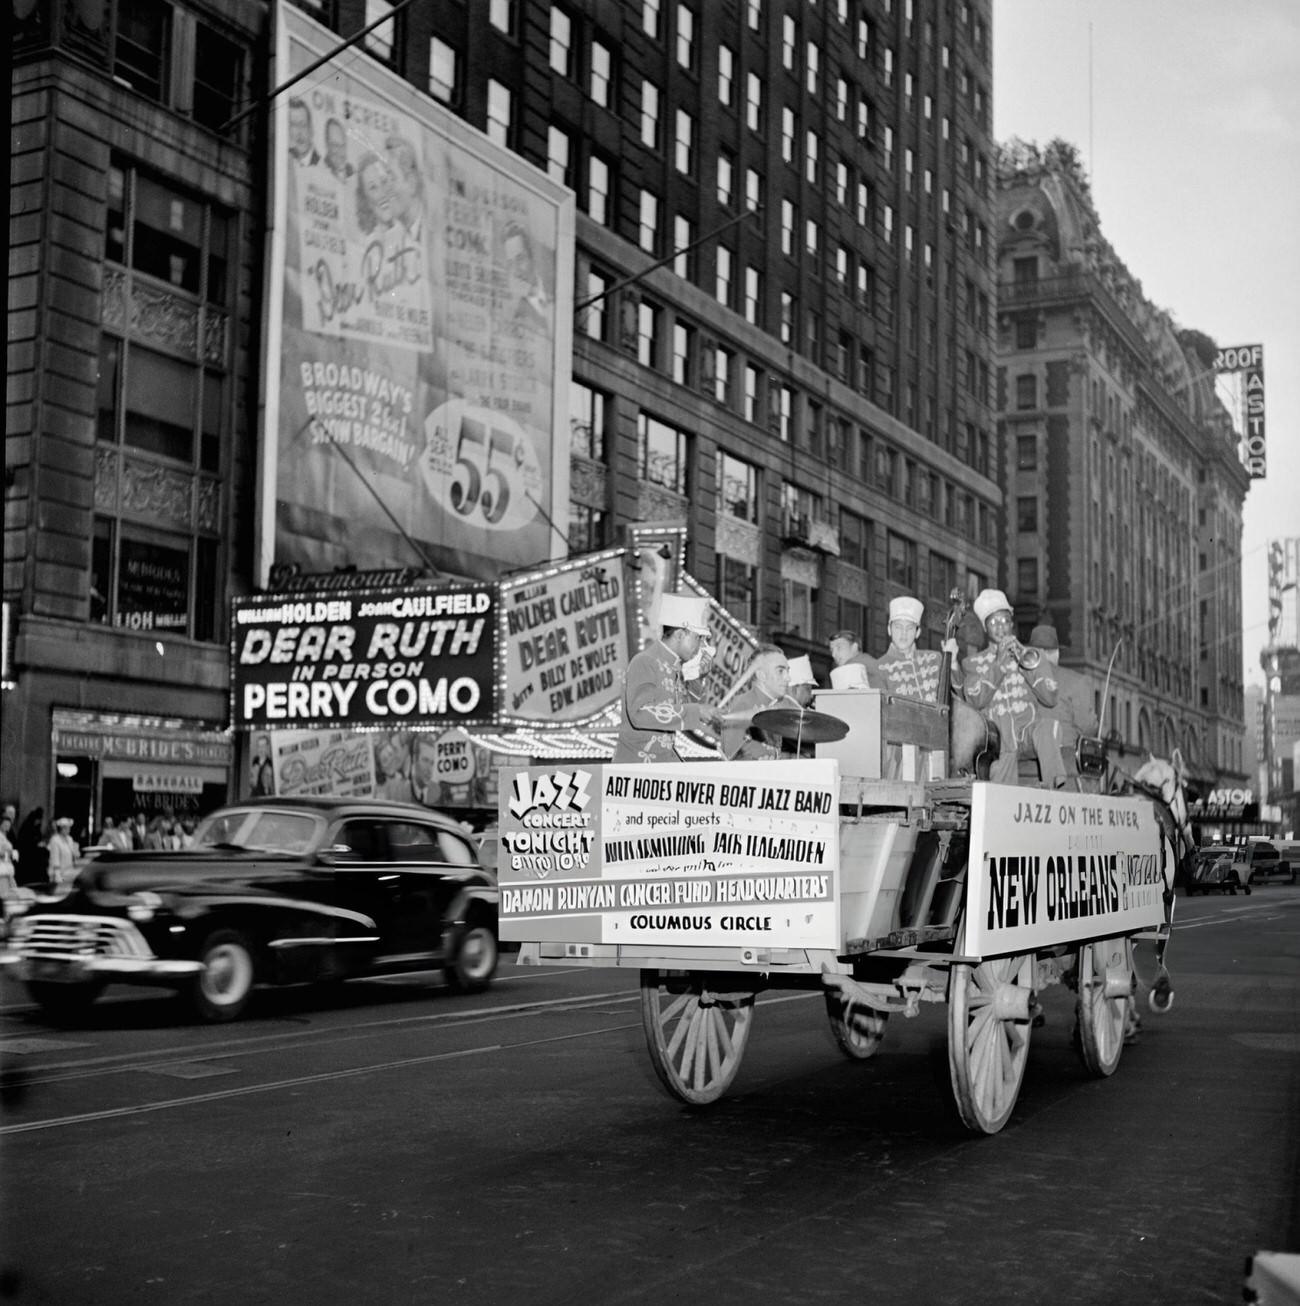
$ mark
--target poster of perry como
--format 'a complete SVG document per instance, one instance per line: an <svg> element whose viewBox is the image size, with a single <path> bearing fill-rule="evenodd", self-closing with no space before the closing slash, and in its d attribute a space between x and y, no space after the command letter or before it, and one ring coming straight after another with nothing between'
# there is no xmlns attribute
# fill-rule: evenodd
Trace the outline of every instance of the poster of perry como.
<svg viewBox="0 0 1300 1306"><path fill-rule="evenodd" d="M266 421L257 568L263 586L273 563L296 564L307 573L428 561L454 574L490 579L506 569L556 558L564 549L568 490L567 400L571 361L573 234L573 194L403 81L357 46L326 62L275 98L273 116L273 224L267 305ZM277 85L304 71L338 44L337 36L283 2L278 7Z"/></svg>

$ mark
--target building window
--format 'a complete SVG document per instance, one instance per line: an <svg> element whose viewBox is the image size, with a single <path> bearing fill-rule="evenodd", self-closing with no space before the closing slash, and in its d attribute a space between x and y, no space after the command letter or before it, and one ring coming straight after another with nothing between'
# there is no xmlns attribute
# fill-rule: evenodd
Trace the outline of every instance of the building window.
<svg viewBox="0 0 1300 1306"><path fill-rule="evenodd" d="M739 520L758 524L758 474L756 466L720 450L718 457L717 482L717 513Z"/></svg>
<svg viewBox="0 0 1300 1306"><path fill-rule="evenodd" d="M775 399L774 405L778 438L789 444L791 438L793 422L794 393L790 385L778 384L771 389Z"/></svg>
<svg viewBox="0 0 1300 1306"><path fill-rule="evenodd" d="M762 0L746 0L746 21L750 30L757 32L761 30L762 22Z"/></svg>
<svg viewBox="0 0 1300 1306"><path fill-rule="evenodd" d="M592 40L591 47L589 78L589 96L599 106L608 108L611 100L612 72L612 54L608 47L598 40Z"/></svg>
<svg viewBox="0 0 1300 1306"><path fill-rule="evenodd" d="M652 368L657 367L660 355L660 334L662 314L659 308L643 300L638 307L637 356L640 363L644 366Z"/></svg>
<svg viewBox="0 0 1300 1306"><path fill-rule="evenodd" d="M762 174L753 169L747 169L745 177L745 207L751 211L756 211L760 208L762 201L763 182Z"/></svg>
<svg viewBox="0 0 1300 1306"><path fill-rule="evenodd" d="M810 130L806 133L805 156L805 173L806 181L811 184L816 184L818 180L820 148L820 139L816 132Z"/></svg>
<svg viewBox="0 0 1300 1306"><path fill-rule="evenodd" d="M794 110L787 106L783 106L781 113L781 152L783 161L788 164L793 164L795 157L797 129L797 120Z"/></svg>
<svg viewBox="0 0 1300 1306"><path fill-rule="evenodd" d="M687 5L679 3L677 7L676 40L676 58L681 67L691 69L694 65L694 47L695 15L693 10Z"/></svg>
<svg viewBox="0 0 1300 1306"><path fill-rule="evenodd" d="M606 414L608 410L608 396L574 379L570 386L570 416L571 452L593 460L603 462L606 456Z"/></svg>
<svg viewBox="0 0 1300 1306"><path fill-rule="evenodd" d="M816 629L817 589L792 578L782 577L782 601L781 624L784 631L804 633Z"/></svg>
<svg viewBox="0 0 1300 1306"><path fill-rule="evenodd" d="M1037 377L1033 374L1022 374L1016 377L1016 405L1018 409L1034 409L1037 405Z"/></svg>
<svg viewBox="0 0 1300 1306"><path fill-rule="evenodd" d="M747 265L745 271L744 312L745 319L752 324L760 326L762 315L762 279L760 271L754 266Z"/></svg>
<svg viewBox="0 0 1300 1306"><path fill-rule="evenodd" d="M1036 496L1022 496L1017 499L1017 530L1022 533L1035 533L1038 529L1038 500Z"/></svg>
<svg viewBox="0 0 1300 1306"><path fill-rule="evenodd" d="M643 188L640 194L638 242L641 249L652 254L658 251L659 201L657 196Z"/></svg>
<svg viewBox="0 0 1300 1306"><path fill-rule="evenodd" d="M760 370L752 364L747 364L745 368L744 383L744 418L751 423L758 424L760 411Z"/></svg>
<svg viewBox="0 0 1300 1306"><path fill-rule="evenodd" d="M609 224L610 212L610 171L608 163L598 155L593 154L588 161L588 180L586 210L591 219L604 226Z"/></svg>
<svg viewBox="0 0 1300 1306"><path fill-rule="evenodd" d="M640 479L664 487L681 495L686 495L688 487L687 466L689 440L685 433L641 411L638 415L638 468Z"/></svg>
<svg viewBox="0 0 1300 1306"><path fill-rule="evenodd" d="M244 53L240 47L200 19L195 19L194 45L193 116L196 122L215 131L221 131L237 109L243 87Z"/></svg>
<svg viewBox="0 0 1300 1306"><path fill-rule="evenodd" d="M693 282L695 278L696 262L696 252L691 248L695 240L694 225L690 219L678 213L674 218L673 238L674 250L673 271L681 278Z"/></svg>
<svg viewBox="0 0 1300 1306"><path fill-rule="evenodd" d="M788 14L783 16L782 23L782 59L783 67L788 71L794 70L797 48L797 26L794 17Z"/></svg>
<svg viewBox="0 0 1300 1306"><path fill-rule="evenodd" d="M793 345L798 311L798 302L790 292L782 290L780 298L780 308L779 337L782 343L788 345Z"/></svg>
<svg viewBox="0 0 1300 1306"><path fill-rule="evenodd" d="M839 533L840 555L841 560L864 571L870 571L870 548L872 527L868 520L845 508L841 508Z"/></svg>
<svg viewBox="0 0 1300 1306"><path fill-rule="evenodd" d="M714 353L713 392L715 400L721 404L730 406L732 399L731 393L734 358L730 351L721 346L716 346Z"/></svg>
<svg viewBox="0 0 1300 1306"><path fill-rule="evenodd" d="M715 297L724 306L730 307L732 300L733 258L732 252L725 246L719 245L716 252L716 274Z"/></svg>
<svg viewBox="0 0 1300 1306"><path fill-rule="evenodd" d="M368 32L364 39L365 48L377 58L386 63L393 63L395 47L395 21L389 21L381 24ZM393 9L392 0L366 0L365 11L365 24L367 28Z"/></svg>
<svg viewBox="0 0 1300 1306"><path fill-rule="evenodd" d="M788 256L792 256L794 251L795 229L797 222L796 210L793 202L784 198L781 202L781 230L780 243L782 253Z"/></svg>
<svg viewBox="0 0 1300 1306"><path fill-rule="evenodd" d="M915 542L890 530L887 534L887 577L890 582L903 588L909 592L913 592L916 586L917 548Z"/></svg>
<svg viewBox="0 0 1300 1306"><path fill-rule="evenodd" d="M548 128L548 158L547 171L549 176L565 185L571 185L572 177L570 160L571 150L570 138L565 131L551 124Z"/></svg>
<svg viewBox="0 0 1300 1306"><path fill-rule="evenodd" d="M957 567L953 560L937 553L931 552L930 557L930 594L946 600L956 587Z"/></svg>
<svg viewBox="0 0 1300 1306"><path fill-rule="evenodd" d="M642 0L642 30L648 36L657 39L659 35L660 21L660 5L659 0Z"/></svg>
<svg viewBox="0 0 1300 1306"><path fill-rule="evenodd" d="M694 119L688 111L679 108L676 112L675 165L678 172L689 175L692 171L694 142Z"/></svg>
<svg viewBox="0 0 1300 1306"><path fill-rule="evenodd" d="M513 34L515 18L515 0L490 0L489 9L489 20L491 25L499 31L508 34Z"/></svg>
<svg viewBox="0 0 1300 1306"><path fill-rule="evenodd" d="M571 555L594 552L603 547L604 541L606 515L605 510L571 500L569 508L569 523L568 546Z"/></svg>
<svg viewBox="0 0 1300 1306"><path fill-rule="evenodd" d="M653 149L658 147L660 103L660 93L658 87L648 80L643 80L641 92L640 137L643 144Z"/></svg>
<svg viewBox="0 0 1300 1306"><path fill-rule="evenodd" d="M820 51L818 46L811 42L807 44L806 59L806 85L807 93L811 96L816 96L818 92L820 65Z"/></svg>
<svg viewBox="0 0 1300 1306"><path fill-rule="evenodd" d="M509 148L512 126L512 96L510 90L494 79L489 79L488 90L486 135L495 143L504 147Z"/></svg>
<svg viewBox="0 0 1300 1306"><path fill-rule="evenodd" d="M746 125L752 131L757 132L761 131L762 95L762 81L758 74L752 72L747 75L746 94Z"/></svg>
<svg viewBox="0 0 1300 1306"><path fill-rule="evenodd" d="M695 334L692 328L677 321L673 326L671 372L673 380L679 385L686 386L691 385Z"/></svg>
<svg viewBox="0 0 1300 1306"><path fill-rule="evenodd" d="M732 157L726 150L720 150L717 159L717 192L719 204L725 207L731 207L733 200L734 176L734 162Z"/></svg>
<svg viewBox="0 0 1300 1306"><path fill-rule="evenodd" d="M558 6L552 5L550 12L550 28L549 59L552 70L566 78L571 78L573 69L572 40L572 20L568 13Z"/></svg>
<svg viewBox="0 0 1300 1306"><path fill-rule="evenodd" d="M734 89L734 53L728 45L721 44L718 51L719 65L718 97L721 104L729 107L733 105Z"/></svg>
<svg viewBox="0 0 1300 1306"><path fill-rule="evenodd" d="M1038 560L1033 558L1020 558L1017 562L1017 598L1022 600L1028 598L1033 598L1038 595L1039 583L1038 578L1039 574Z"/></svg>
<svg viewBox="0 0 1300 1306"><path fill-rule="evenodd" d="M595 269L588 268L586 280L586 295L587 305L580 310L579 328L588 338L606 341L606 311L610 281L606 275Z"/></svg>
<svg viewBox="0 0 1300 1306"><path fill-rule="evenodd" d="M456 50L438 37L431 37L429 48L429 92L436 99L446 104L455 104L458 94L457 71L458 58Z"/></svg>
<svg viewBox="0 0 1300 1306"><path fill-rule="evenodd" d="M819 235L819 224L813 219L807 219L805 226L805 246L808 257L815 263L818 258L820 242Z"/></svg>
<svg viewBox="0 0 1300 1306"><path fill-rule="evenodd" d="M1035 434L1017 436L1017 469L1024 471L1036 470L1038 464L1038 439Z"/></svg>
<svg viewBox="0 0 1300 1306"><path fill-rule="evenodd" d="M744 561L719 553L717 557L718 583L720 590L720 600L728 612L739 620L753 624L757 619L757 567Z"/></svg>

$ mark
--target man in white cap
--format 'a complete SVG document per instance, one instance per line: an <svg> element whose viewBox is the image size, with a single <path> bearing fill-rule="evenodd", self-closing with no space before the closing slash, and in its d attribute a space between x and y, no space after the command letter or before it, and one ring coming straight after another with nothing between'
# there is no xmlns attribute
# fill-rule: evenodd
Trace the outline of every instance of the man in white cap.
<svg viewBox="0 0 1300 1306"><path fill-rule="evenodd" d="M1020 751L1032 751L1038 761L1040 778L1047 788L1063 788L1065 777L1053 721L1046 711L1055 705L1057 693L1052 664L1039 650L1024 648L1015 637L1014 614L1004 592L987 588L976 597L973 606L989 638L989 646L966 661L964 668L964 696L971 705L984 711L991 724L997 728L1000 740L1000 754L989 770L991 782L1017 784Z"/></svg>
<svg viewBox="0 0 1300 1306"><path fill-rule="evenodd" d="M60 816L54 821L54 831L46 841L49 853L48 868L49 882L57 889L69 884L75 879L82 851L72 834L74 822L71 817Z"/></svg>
<svg viewBox="0 0 1300 1306"><path fill-rule="evenodd" d="M674 742L677 731L704 728L716 731L720 722L716 710L701 702L704 675L713 658L708 644L707 599L688 594L664 594L660 600L659 618L662 636L631 658L625 680L621 725L613 761L617 763L681 761Z"/></svg>
<svg viewBox="0 0 1300 1306"><path fill-rule="evenodd" d="M727 706L722 715L721 749L726 757L733 760L772 760L782 756L783 736L778 733L763 731L751 724L754 713L781 708L800 710L800 702L790 693L790 664L782 650L774 645L760 645L753 655L746 672L750 682Z"/></svg>
<svg viewBox="0 0 1300 1306"><path fill-rule="evenodd" d="M951 659L950 678L951 688L961 690L962 676L957 657L956 639L945 640L942 652L916 649L916 644L924 612L923 601L913 597L898 597L890 601L888 627L890 646L877 663L878 670L885 678L892 693L936 704L944 651Z"/></svg>

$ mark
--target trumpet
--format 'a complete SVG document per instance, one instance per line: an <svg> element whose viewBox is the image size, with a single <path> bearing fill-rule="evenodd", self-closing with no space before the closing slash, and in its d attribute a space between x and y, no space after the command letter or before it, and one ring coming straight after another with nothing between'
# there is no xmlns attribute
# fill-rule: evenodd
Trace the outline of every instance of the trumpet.
<svg viewBox="0 0 1300 1306"><path fill-rule="evenodd" d="M1013 637L1001 644L999 651L1000 655L1009 652L1021 668L1027 670L1033 670L1039 665L1042 659L1042 651L1035 648L1027 648Z"/></svg>

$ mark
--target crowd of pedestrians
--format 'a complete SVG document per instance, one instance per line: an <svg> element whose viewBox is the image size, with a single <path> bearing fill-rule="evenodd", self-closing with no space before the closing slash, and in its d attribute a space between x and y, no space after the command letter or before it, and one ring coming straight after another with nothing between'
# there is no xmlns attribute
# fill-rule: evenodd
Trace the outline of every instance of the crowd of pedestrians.
<svg viewBox="0 0 1300 1306"><path fill-rule="evenodd" d="M70 886L88 852L106 849L119 851L184 849L192 845L196 821L189 816L179 817L167 813L147 817L143 812L117 818L105 817L102 828L83 844L84 832L75 831L75 819L64 815L47 822L43 806L34 808L19 822L15 804L5 804L0 810L0 903L5 905L33 897L35 893Z"/></svg>

